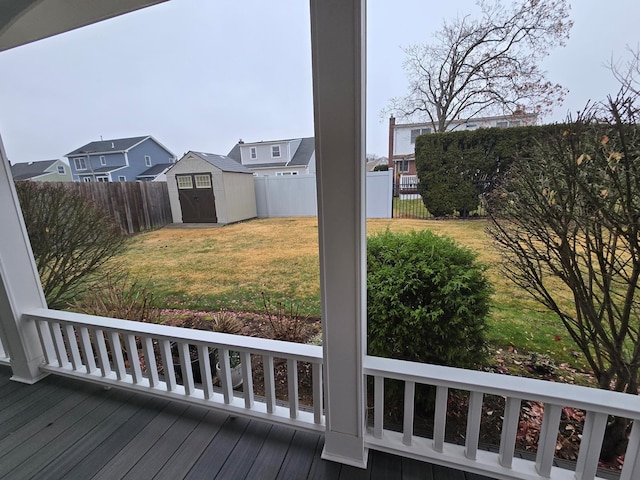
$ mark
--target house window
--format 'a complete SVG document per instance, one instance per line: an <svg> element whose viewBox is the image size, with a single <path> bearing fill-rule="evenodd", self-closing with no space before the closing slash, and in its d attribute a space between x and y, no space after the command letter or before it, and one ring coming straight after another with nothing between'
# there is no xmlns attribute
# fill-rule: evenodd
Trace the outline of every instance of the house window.
<svg viewBox="0 0 640 480"><path fill-rule="evenodd" d="M521 125L521 121L519 120L513 120L515 121L510 121L510 127L516 127Z"/></svg>
<svg viewBox="0 0 640 480"><path fill-rule="evenodd" d="M58 174L63 175L65 175L65 170L64 166L58 166L57 169Z"/></svg>
<svg viewBox="0 0 640 480"><path fill-rule="evenodd" d="M118 181L122 182L126 181L126 176L121 175L119 176L118 177Z"/></svg>
<svg viewBox="0 0 640 480"><path fill-rule="evenodd" d="M466 124L466 128L472 130L477 128L477 125L475 124Z"/></svg>
<svg viewBox="0 0 640 480"><path fill-rule="evenodd" d="M430 133L433 131L430 127L423 127L425 128L421 128L413 129L411 131L411 144L414 144L417 137L419 135Z"/></svg>
<svg viewBox="0 0 640 480"><path fill-rule="evenodd" d="M96 181L99 182L103 183L108 182L108 177L104 176L100 176L96 178Z"/></svg>
<svg viewBox="0 0 640 480"><path fill-rule="evenodd" d="M399 160L395 162L397 166L397 171L400 172L404 173L409 172L409 160Z"/></svg>
<svg viewBox="0 0 640 480"><path fill-rule="evenodd" d="M252 159L256 159L257 157L257 148L255 147L250 147L250 158Z"/></svg>
<svg viewBox="0 0 640 480"><path fill-rule="evenodd" d="M180 189L192 189L193 187L192 177L190 176L176 176L178 185L179 190Z"/></svg>
<svg viewBox="0 0 640 480"><path fill-rule="evenodd" d="M107 162L106 161L105 156L100 156L100 165L102 166L106 166Z"/></svg>
<svg viewBox="0 0 640 480"><path fill-rule="evenodd" d="M271 148L271 154L272 158L280 158L281 156L280 146L278 145L273 145Z"/></svg>
<svg viewBox="0 0 640 480"><path fill-rule="evenodd" d="M74 161L75 169L79 171L82 170L87 170L85 157L78 157L74 159Z"/></svg>
<svg viewBox="0 0 640 480"><path fill-rule="evenodd" d="M88 183L92 181L91 177L83 177L83 182Z"/></svg>
<svg viewBox="0 0 640 480"><path fill-rule="evenodd" d="M507 121L499 121L495 123L498 128L505 128L509 126L509 122Z"/></svg>
<svg viewBox="0 0 640 480"><path fill-rule="evenodd" d="M147 167L151 167L152 166L151 157L146 155L145 156L145 164Z"/></svg>
<svg viewBox="0 0 640 480"><path fill-rule="evenodd" d="M283 172L276 172L275 175L278 176L291 176L298 175L298 172L296 171L287 171Z"/></svg>

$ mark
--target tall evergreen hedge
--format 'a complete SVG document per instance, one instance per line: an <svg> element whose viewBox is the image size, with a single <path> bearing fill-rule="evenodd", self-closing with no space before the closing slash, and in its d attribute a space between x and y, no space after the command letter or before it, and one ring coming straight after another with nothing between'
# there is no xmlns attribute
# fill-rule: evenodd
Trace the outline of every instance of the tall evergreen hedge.
<svg viewBox="0 0 640 480"><path fill-rule="evenodd" d="M494 188L513 161L538 139L558 131L563 125L547 125L506 128L482 128L470 131L458 131L421 135L416 140L416 168L422 187L421 194L426 208L435 216L453 215L456 211L460 216L466 216L478 208L481 198Z"/></svg>

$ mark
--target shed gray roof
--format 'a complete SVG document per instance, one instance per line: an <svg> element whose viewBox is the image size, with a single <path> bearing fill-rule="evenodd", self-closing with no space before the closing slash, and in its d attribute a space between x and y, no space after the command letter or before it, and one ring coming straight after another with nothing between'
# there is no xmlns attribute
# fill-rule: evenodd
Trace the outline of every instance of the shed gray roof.
<svg viewBox="0 0 640 480"><path fill-rule="evenodd" d="M253 172L233 159L227 156L216 154L200 152L191 151L191 153L197 156L203 160L218 168L224 172L243 173L253 174Z"/></svg>
<svg viewBox="0 0 640 480"><path fill-rule="evenodd" d="M67 157L83 154L100 153L115 153L128 151L129 149L150 137L151 136L144 136L140 137L135 137L118 139L104 140L91 142L65 155Z"/></svg>
<svg viewBox="0 0 640 480"><path fill-rule="evenodd" d="M57 159L51 160L37 161L25 163L17 163L11 166L11 172L14 180L25 180L39 176L50 172L45 171L58 161Z"/></svg>
<svg viewBox="0 0 640 480"><path fill-rule="evenodd" d="M173 165L172 163L162 163L153 166L139 174L136 178L145 177L155 177L162 173Z"/></svg>

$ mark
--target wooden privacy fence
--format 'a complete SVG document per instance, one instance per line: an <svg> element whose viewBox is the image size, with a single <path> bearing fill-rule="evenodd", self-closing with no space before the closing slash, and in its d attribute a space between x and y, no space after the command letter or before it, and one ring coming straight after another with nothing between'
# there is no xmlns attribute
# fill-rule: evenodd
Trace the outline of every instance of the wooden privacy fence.
<svg viewBox="0 0 640 480"><path fill-rule="evenodd" d="M75 190L84 196L92 200L112 216L123 232L127 234L132 234L161 227L172 222L168 190L166 182L88 182L84 183L76 182L65 182L64 185Z"/></svg>

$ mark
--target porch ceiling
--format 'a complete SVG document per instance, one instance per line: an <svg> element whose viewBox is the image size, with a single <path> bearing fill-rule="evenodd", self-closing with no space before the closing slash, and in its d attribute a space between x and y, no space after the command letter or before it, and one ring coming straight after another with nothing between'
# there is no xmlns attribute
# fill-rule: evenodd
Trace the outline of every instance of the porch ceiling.
<svg viewBox="0 0 640 480"><path fill-rule="evenodd" d="M163 2L168 0L114 0L101 2L82 0L0 0L0 52L18 46L117 16L138 9Z"/></svg>

